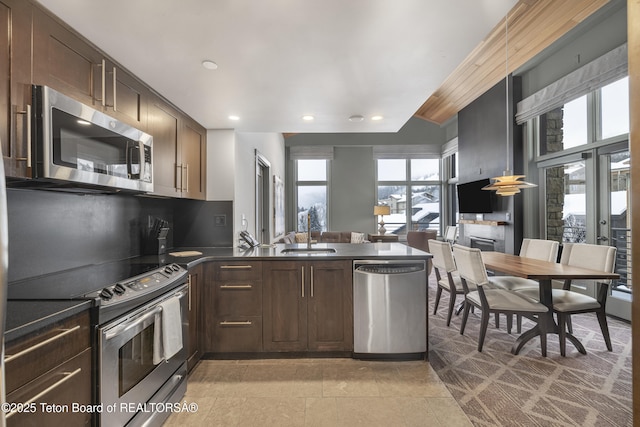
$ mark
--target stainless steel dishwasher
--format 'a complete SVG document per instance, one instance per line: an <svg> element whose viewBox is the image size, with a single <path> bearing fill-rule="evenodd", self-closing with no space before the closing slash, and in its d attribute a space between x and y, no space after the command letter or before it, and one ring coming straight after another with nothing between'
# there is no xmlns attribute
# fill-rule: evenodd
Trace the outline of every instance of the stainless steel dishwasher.
<svg viewBox="0 0 640 427"><path fill-rule="evenodd" d="M427 285L426 262L422 260L355 260L353 265L354 269L353 283L354 297L354 358L400 358L407 359L424 357L427 347Z"/></svg>

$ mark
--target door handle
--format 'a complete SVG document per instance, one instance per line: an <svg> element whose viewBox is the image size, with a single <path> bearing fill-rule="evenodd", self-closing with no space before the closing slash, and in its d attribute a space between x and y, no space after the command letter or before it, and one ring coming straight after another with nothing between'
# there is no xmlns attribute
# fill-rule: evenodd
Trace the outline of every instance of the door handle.
<svg viewBox="0 0 640 427"><path fill-rule="evenodd" d="M596 239L596 240L601 242L605 242L609 240L608 237L604 236L598 236Z"/></svg>

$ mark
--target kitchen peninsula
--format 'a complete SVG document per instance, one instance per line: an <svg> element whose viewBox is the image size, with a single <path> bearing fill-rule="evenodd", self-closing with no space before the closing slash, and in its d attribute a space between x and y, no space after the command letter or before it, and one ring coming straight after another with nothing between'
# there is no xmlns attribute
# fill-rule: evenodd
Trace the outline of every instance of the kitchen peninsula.
<svg viewBox="0 0 640 427"><path fill-rule="evenodd" d="M193 362L203 355L214 357L263 357L276 354L350 356L353 349L353 260L429 260L432 255L400 243L332 244L313 244L309 254L305 244L280 244L243 250L236 248L181 248L159 257L161 262L179 264L188 269L191 277L192 307L191 326L193 337L191 341Z"/></svg>

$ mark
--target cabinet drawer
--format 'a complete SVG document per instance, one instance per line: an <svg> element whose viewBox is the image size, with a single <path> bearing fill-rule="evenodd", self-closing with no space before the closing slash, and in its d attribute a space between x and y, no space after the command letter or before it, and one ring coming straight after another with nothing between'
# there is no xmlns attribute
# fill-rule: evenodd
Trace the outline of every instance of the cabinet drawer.
<svg viewBox="0 0 640 427"><path fill-rule="evenodd" d="M262 351L262 317L218 317L214 327L214 332L213 351L218 353L223 352L253 352Z"/></svg>
<svg viewBox="0 0 640 427"><path fill-rule="evenodd" d="M6 384L6 392L10 393L25 384L80 353L90 347L89 313L87 311L54 324L27 337L6 344L5 360Z"/></svg>
<svg viewBox="0 0 640 427"><path fill-rule="evenodd" d="M234 280L236 281L215 282L214 311L215 316L231 316L235 315L254 316L260 316L262 313L262 282L259 280Z"/></svg>
<svg viewBox="0 0 640 427"><path fill-rule="evenodd" d="M84 405L91 405L91 349L86 349L84 352L44 374L27 384L7 395L7 403L23 404L31 409L35 409L35 412L16 412L7 414L7 426L35 426L80 426L89 425L91 421L91 413L87 410L74 409L73 404ZM44 408L41 403L47 404Z"/></svg>
<svg viewBox="0 0 640 427"><path fill-rule="evenodd" d="M262 262L253 262L231 261L229 262L223 262L214 264L215 272L215 280L219 282L245 280L255 280L261 278Z"/></svg>

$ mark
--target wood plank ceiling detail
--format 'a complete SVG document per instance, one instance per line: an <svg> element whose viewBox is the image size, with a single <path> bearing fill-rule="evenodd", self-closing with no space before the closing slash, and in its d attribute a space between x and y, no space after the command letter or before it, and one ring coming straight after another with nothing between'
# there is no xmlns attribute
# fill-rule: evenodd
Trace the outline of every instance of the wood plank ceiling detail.
<svg viewBox="0 0 640 427"><path fill-rule="evenodd" d="M608 0L520 0L508 14L508 72L515 70L536 56L566 33L610 1ZM504 80L506 71L505 60L505 22L503 18L485 39L480 43L416 112L415 116L441 125L500 81Z"/></svg>

